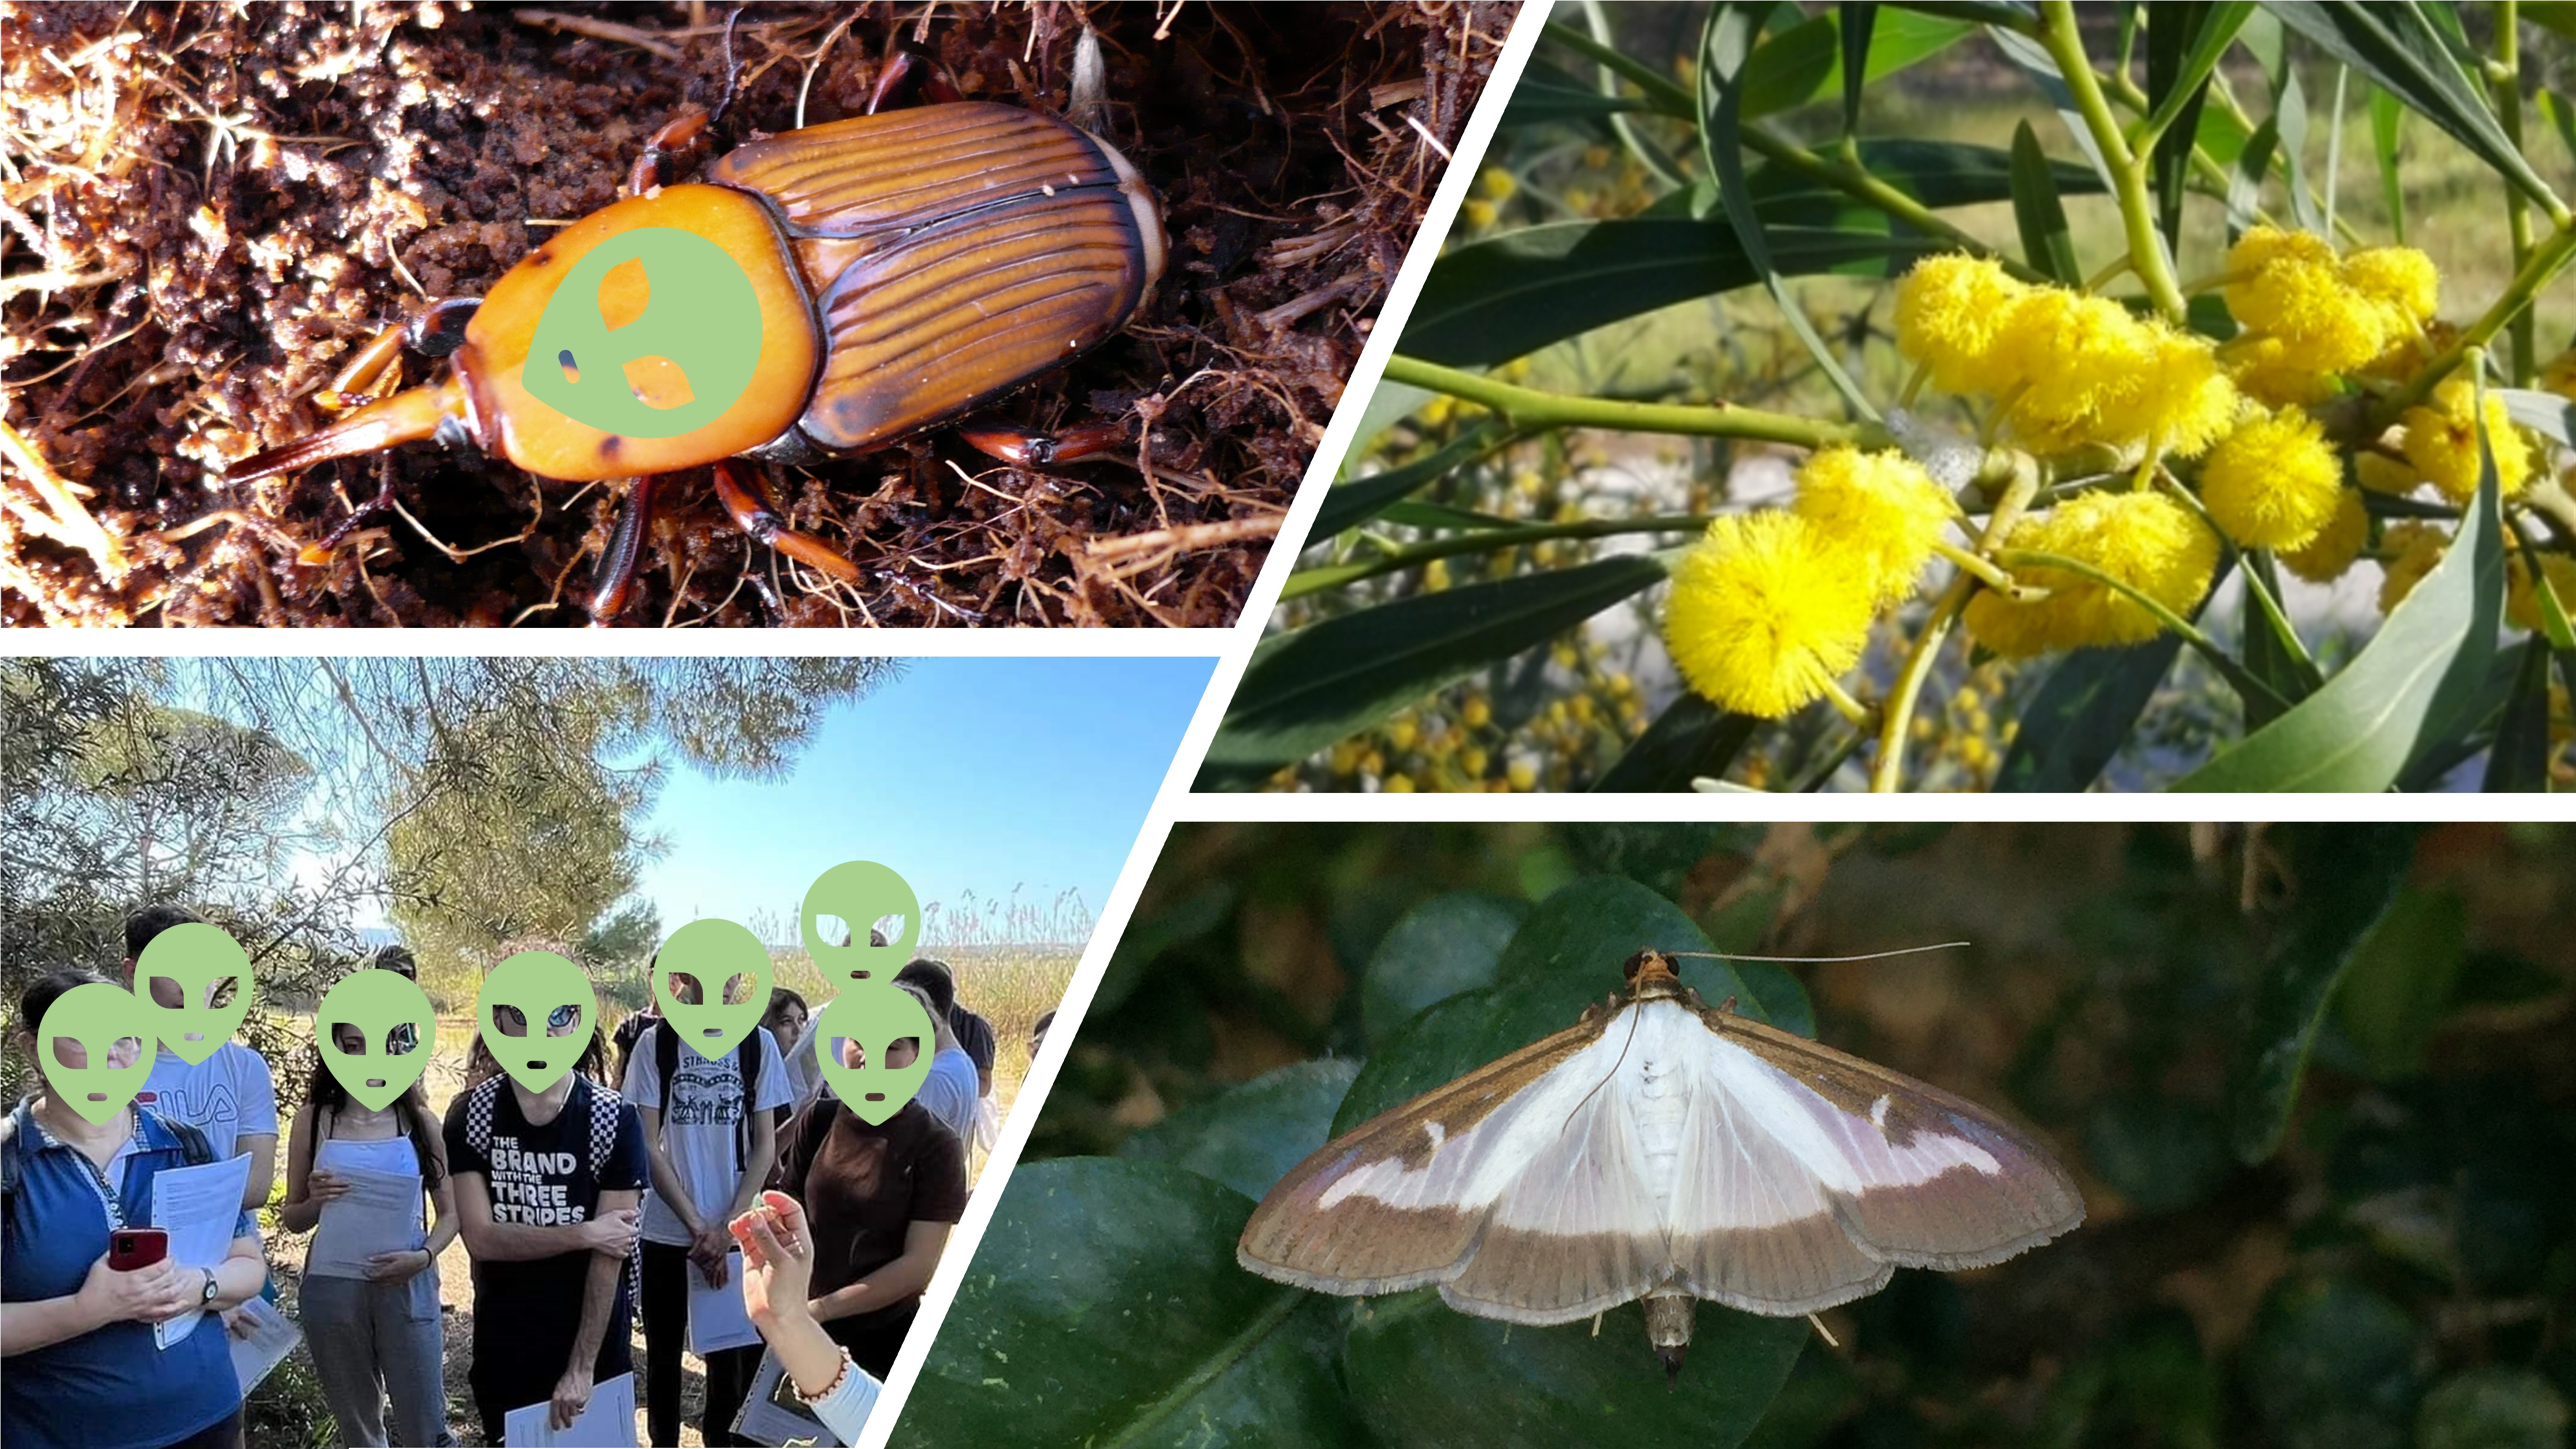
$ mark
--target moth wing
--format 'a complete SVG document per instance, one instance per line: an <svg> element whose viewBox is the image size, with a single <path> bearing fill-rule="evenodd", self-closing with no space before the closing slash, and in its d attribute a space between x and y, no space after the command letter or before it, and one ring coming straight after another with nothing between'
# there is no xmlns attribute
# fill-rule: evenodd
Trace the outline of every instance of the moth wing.
<svg viewBox="0 0 2576 1449"><path fill-rule="evenodd" d="M1565 1070L1601 1038L1606 1016L1596 1016L1378 1115L1330 1142L1290 1170L1255 1208L1238 1243L1238 1261L1246 1270L1301 1287L1342 1294L1375 1295L1455 1278L1483 1232L1491 1209L1522 1172L1541 1135L1552 1135L1590 1081L1579 1084Z"/></svg>
<svg viewBox="0 0 2576 1449"><path fill-rule="evenodd" d="M1727 1014L1709 1022L1730 1052L1712 1058L1737 1104L1752 1107L1767 1131L1821 1183L1840 1227L1869 1257L1898 1266L1956 1270L1995 1264L2070 1231L2084 1220L2084 1205L2077 1185L2043 1145L1987 1109L1928 1084L1766 1025Z"/></svg>

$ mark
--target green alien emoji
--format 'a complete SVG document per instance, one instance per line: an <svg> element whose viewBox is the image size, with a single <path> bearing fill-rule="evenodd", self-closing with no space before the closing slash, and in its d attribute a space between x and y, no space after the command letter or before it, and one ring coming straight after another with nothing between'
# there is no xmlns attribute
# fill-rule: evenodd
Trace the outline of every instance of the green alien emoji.
<svg viewBox="0 0 2576 1449"><path fill-rule="evenodd" d="M742 267L713 241L676 227L642 227L611 236L583 255L553 292L538 322L521 378L529 393L582 424L636 438L669 438L716 422L739 399L757 370L764 333L758 295ZM612 270L631 261L645 268L650 301L642 313L612 330L599 303L600 288ZM655 357L676 365L687 378L689 400L664 409L645 402L624 369L633 362Z"/></svg>
<svg viewBox="0 0 2576 1449"><path fill-rule="evenodd" d="M825 1008L817 1025L819 1065L836 1094L856 1115L873 1125L883 1125L915 1097L929 1074L935 1033L927 1011L909 992L882 982L859 984L845 991Z"/></svg>
<svg viewBox="0 0 2576 1449"><path fill-rule="evenodd" d="M153 1062L150 1046L154 1025L148 1008L132 993L106 982L89 982L62 994L44 1013L38 1050L40 1066L58 1100L96 1124L125 1109L148 1079Z"/></svg>
<svg viewBox="0 0 2576 1449"><path fill-rule="evenodd" d="M349 1096L373 1110L382 1110L409 1090L423 1075L430 1059L436 1029L435 1010L420 986L390 970L368 969L347 976L326 991L315 1014L315 1040L325 1064ZM416 1027L411 1050L397 1055L388 1053L396 1027L406 1022Z"/></svg>
<svg viewBox="0 0 2576 1449"><path fill-rule="evenodd" d="M562 956L546 950L528 950L508 957L490 971L477 998L478 1018L483 1039L501 1069L531 1093L543 1093L563 1078L590 1044L598 1012L594 990L586 974ZM576 1017L558 1026L553 1021L560 1008L574 1008Z"/></svg>
<svg viewBox="0 0 2576 1449"><path fill-rule="evenodd" d="M191 1065L203 1063L231 1039L249 1013L254 985L250 962L242 947L226 932L211 924L192 922L165 929L151 941L135 964L135 997L144 1004L162 1045ZM235 987L229 1004L219 1007L212 1005L214 993L223 978L232 978Z"/></svg>
<svg viewBox="0 0 2576 1449"><path fill-rule="evenodd" d="M921 926L918 898L898 872L871 861L850 861L832 867L815 880L802 901L801 937L818 969L837 990L859 981L889 982L909 960ZM896 939L881 947L869 945L862 935L872 923L888 916L900 916L903 926ZM817 927L817 917L832 914L850 925L852 942L827 941Z"/></svg>
<svg viewBox="0 0 2576 1449"><path fill-rule="evenodd" d="M653 995L669 1025L689 1049L710 1060L722 1060L757 1025L769 1002L773 968L767 947L749 930L728 920L701 919L682 927L665 940L655 956L651 977ZM752 987L741 1000L727 1003L727 988L736 977L749 977ZM673 976L684 976L696 983L685 998L673 985Z"/></svg>

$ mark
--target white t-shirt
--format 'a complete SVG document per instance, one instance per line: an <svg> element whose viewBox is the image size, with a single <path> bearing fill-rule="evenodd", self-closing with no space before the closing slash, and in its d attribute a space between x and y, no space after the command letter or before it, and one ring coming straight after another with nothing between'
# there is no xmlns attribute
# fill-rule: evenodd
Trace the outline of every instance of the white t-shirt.
<svg viewBox="0 0 2576 1449"><path fill-rule="evenodd" d="M237 1145L241 1136L277 1135L279 1131L271 1068L262 1056L238 1041L227 1041L203 1062L192 1066L166 1048L160 1048L138 1101L156 1108L163 1116L185 1122L204 1131L216 1160L227 1160L244 1150Z"/></svg>
<svg viewBox="0 0 2576 1449"><path fill-rule="evenodd" d="M733 1050L713 1062L682 1046L673 1067L670 1106L664 1106L658 1062L659 1038L669 1027L658 1022L637 1037L623 1091L629 1103L662 1112L662 1137L673 1167L702 1216L723 1212L730 1204L739 1182L736 1135L742 1104L738 1057ZM793 1088L774 1039L766 1028L754 1028L759 1045L759 1068L752 1105L762 1112L793 1103ZM648 1181L644 1201L642 1237L660 1244L685 1246L690 1240L685 1224Z"/></svg>
<svg viewBox="0 0 2576 1449"><path fill-rule="evenodd" d="M915 1100L964 1142L973 1144L979 1104L977 1072L971 1056L959 1047L939 1051Z"/></svg>

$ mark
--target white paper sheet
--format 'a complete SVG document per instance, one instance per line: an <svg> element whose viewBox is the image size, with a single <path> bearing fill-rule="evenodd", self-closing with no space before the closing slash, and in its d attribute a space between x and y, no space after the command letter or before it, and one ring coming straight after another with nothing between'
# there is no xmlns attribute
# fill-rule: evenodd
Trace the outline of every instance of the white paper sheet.
<svg viewBox="0 0 2576 1449"><path fill-rule="evenodd" d="M152 1179L152 1225L166 1230L169 1238L168 1259L186 1268L215 1268L229 1255L251 1164L248 1153L221 1162L160 1170ZM156 1345L164 1349L188 1337L205 1315L199 1310L155 1326Z"/></svg>
<svg viewBox="0 0 2576 1449"><path fill-rule="evenodd" d="M748 1318L742 1294L744 1266L743 1256L738 1250L728 1256L728 1279L723 1287L709 1287L693 1263L687 1269L690 1292L688 1301L690 1350L703 1357L712 1352L759 1343L761 1337Z"/></svg>
<svg viewBox="0 0 2576 1449"><path fill-rule="evenodd" d="M636 1445L634 1379L631 1372L596 1384L584 1412L567 1428L558 1432L549 1427L550 1403L544 1402L506 1412L503 1443L513 1449L541 1446L545 1449L632 1449Z"/></svg>
<svg viewBox="0 0 2576 1449"><path fill-rule="evenodd" d="M323 1204L304 1270L307 1276L367 1277L365 1261L372 1254L424 1247L422 1182L418 1176L335 1167L334 1174L351 1184L349 1192Z"/></svg>
<svg viewBox="0 0 2576 1449"><path fill-rule="evenodd" d="M241 1390L245 1398L301 1341L300 1329L267 1300L256 1297L243 1304L241 1310L253 1327L250 1336L230 1338L231 1356Z"/></svg>
<svg viewBox="0 0 2576 1449"><path fill-rule="evenodd" d="M737 1437L767 1446L837 1446L841 1443L797 1397L792 1381L786 1379L782 1365L774 1352L765 1352L732 1427Z"/></svg>

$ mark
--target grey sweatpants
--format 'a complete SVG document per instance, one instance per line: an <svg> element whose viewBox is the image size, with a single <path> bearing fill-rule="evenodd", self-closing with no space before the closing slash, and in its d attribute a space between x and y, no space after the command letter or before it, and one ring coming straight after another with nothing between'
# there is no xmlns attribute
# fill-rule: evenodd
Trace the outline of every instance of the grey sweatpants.
<svg viewBox="0 0 2576 1449"><path fill-rule="evenodd" d="M341 1277L307 1277L301 1285L301 1323L330 1407L344 1440L351 1446L436 1445L446 1441L439 1287L434 1266L400 1283L381 1283Z"/></svg>

